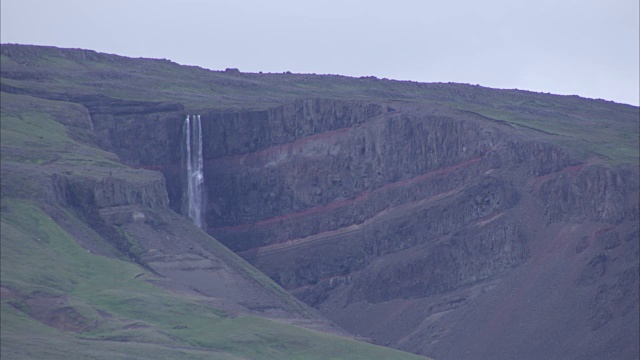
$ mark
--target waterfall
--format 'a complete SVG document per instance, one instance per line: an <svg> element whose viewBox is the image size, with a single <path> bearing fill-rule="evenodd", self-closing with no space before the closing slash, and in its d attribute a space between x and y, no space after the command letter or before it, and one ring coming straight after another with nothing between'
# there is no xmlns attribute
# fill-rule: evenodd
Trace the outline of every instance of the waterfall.
<svg viewBox="0 0 640 360"><path fill-rule="evenodd" d="M203 151L200 115L187 115L183 128L184 145L183 158L183 163L185 168L186 182L186 187L183 199L183 211L194 224L201 229L204 229L204 204L205 198L204 194L203 161Z"/></svg>

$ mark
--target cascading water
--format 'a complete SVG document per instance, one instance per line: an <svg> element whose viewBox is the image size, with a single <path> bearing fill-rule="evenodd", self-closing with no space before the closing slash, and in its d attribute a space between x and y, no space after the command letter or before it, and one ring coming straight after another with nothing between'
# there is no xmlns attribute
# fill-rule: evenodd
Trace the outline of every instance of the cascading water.
<svg viewBox="0 0 640 360"><path fill-rule="evenodd" d="M183 162L186 172L186 187L183 199L183 211L194 224L201 229L204 229L204 204L205 198L204 194L203 161L203 148L200 115L187 115L183 128L184 145L183 158Z"/></svg>

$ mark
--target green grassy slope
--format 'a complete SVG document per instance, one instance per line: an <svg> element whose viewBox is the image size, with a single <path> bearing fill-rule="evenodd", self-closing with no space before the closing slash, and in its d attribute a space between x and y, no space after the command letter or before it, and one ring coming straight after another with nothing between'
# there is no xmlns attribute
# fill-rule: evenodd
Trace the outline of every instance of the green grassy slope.
<svg viewBox="0 0 640 360"><path fill-rule="evenodd" d="M144 282L153 276L138 266L121 260L95 255L81 247L43 211L26 199L2 198L2 242L1 263L2 285L2 358L61 358L159 358L282 359L411 359L420 357L348 339L304 329L253 316L231 317L195 299L187 299Z"/></svg>

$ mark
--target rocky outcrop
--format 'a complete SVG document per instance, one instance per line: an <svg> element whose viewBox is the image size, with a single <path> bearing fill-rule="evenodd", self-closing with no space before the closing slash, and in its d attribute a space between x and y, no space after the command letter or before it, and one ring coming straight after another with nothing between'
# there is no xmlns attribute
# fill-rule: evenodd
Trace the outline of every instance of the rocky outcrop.
<svg viewBox="0 0 640 360"><path fill-rule="evenodd" d="M409 199L396 200L394 196L419 197L424 195L400 194L406 185L413 186L421 181L420 176L429 177L428 173L442 169L454 171L456 166L473 166L496 142L495 133L481 134L479 128L470 123L443 116L419 117L394 111L366 118L367 122L349 127L329 126L327 132L308 136L284 145L276 144L267 149L244 155L206 159L205 169L209 192L209 204L215 204L209 215L209 225L214 228L234 224L247 224L288 214L292 214L319 206L337 207L343 201L382 200L375 193L385 198L380 204L369 204L373 209L361 221L385 208L384 200L402 204ZM306 234L293 234L300 237Z"/></svg>
<svg viewBox="0 0 640 360"><path fill-rule="evenodd" d="M629 200L638 198L637 180L639 176L638 166L621 166L615 167L594 165L596 166L579 166L569 169L563 173L543 179L544 183L540 187L540 195L545 204L545 214L549 222L570 221L600 221L608 223L618 223L626 219L638 219L638 204Z"/></svg>
<svg viewBox="0 0 640 360"><path fill-rule="evenodd" d="M408 319L417 316L415 327L400 325L395 331L381 329L396 322L380 319L380 337L374 336L377 342L424 354L439 354L437 349L417 340L407 341L407 337L438 339L438 328L411 333L426 326L423 322L454 309L464 309L479 298L488 298L492 283L499 282L524 267L535 274L535 265L545 263L543 245L542 229L571 222L577 230L591 227L580 223L616 224L637 218L637 189L630 180L635 174L632 168L597 165L584 162L556 145L522 137L509 126L467 113L456 113L437 107L417 109L396 104L381 105L381 111L362 113L362 120L348 123L333 116L336 103L313 102L327 108L317 112L327 120L313 120L311 124L324 124L319 130L303 130L300 137L289 127L290 136L269 136L271 126L281 126L280 113L304 122L304 101L289 106L298 111L281 108L256 114L224 115L229 128L219 127L216 118L203 117L214 144L206 145L205 177L209 195L208 223L210 232L298 297L317 308L344 327L368 337L358 325L390 303L405 301L404 310L385 310ZM556 235L574 248L587 246L588 250L571 254L593 253L588 243L579 243L583 235ZM591 266L596 280L607 270L604 264ZM442 307L442 296L455 297L454 305ZM571 258L567 266L576 266L583 261L582 256ZM423 304L434 311L421 311L417 304ZM573 280L575 284L586 284L589 280ZM254 126L261 131L240 130ZM228 129L238 132L233 137Z"/></svg>
<svg viewBox="0 0 640 360"><path fill-rule="evenodd" d="M91 113L98 143L101 147L117 154L122 162L128 165L142 167L152 165L180 165L181 126L185 116L182 111L159 112L145 113L148 109L142 104L141 113L109 114Z"/></svg>
<svg viewBox="0 0 640 360"><path fill-rule="evenodd" d="M486 181L461 191L445 192L423 200L388 208L369 219L357 224L350 224L337 230L322 232L282 243L262 247L252 251L241 252L241 254L278 280L286 289L300 289L307 295L301 295L305 299L319 296L316 291L307 286L316 286L324 292L326 285L321 282L335 282L335 277L346 276L352 272L362 269L375 262L377 258L410 249L415 254L417 250L422 254L432 256L437 253L433 246L449 241L443 239L476 221L500 216L503 211L512 207L518 200L517 194L499 182ZM299 226L304 226L306 219L298 219ZM524 243L523 239L508 239L514 241L518 240ZM358 211L354 206L351 211Z"/></svg>
<svg viewBox="0 0 640 360"><path fill-rule="evenodd" d="M435 244L430 244L429 249L412 249L385 259L386 264L375 264L372 271L357 278L352 287L358 290L352 292L349 300L353 302L365 300L370 303L377 303L394 299L421 298L454 290L462 286L473 284L494 278L507 270L522 264L529 256L526 238L518 226L506 221L495 221L488 224L467 227L453 234L447 239L441 239Z"/></svg>
<svg viewBox="0 0 640 360"><path fill-rule="evenodd" d="M48 193L49 199L64 205L68 205L84 209L100 209L130 205L137 205L154 208L168 206L168 199L164 179L161 173L144 170L121 169L123 170L111 170L102 178L93 176L55 173L51 176L51 183Z"/></svg>
<svg viewBox="0 0 640 360"><path fill-rule="evenodd" d="M490 313L521 307L523 322L548 321L530 319L518 293L545 292L542 278L557 271L549 252L562 246L572 249L562 271L573 274L568 283L586 290L592 299L582 305L593 310L579 318L596 332L615 321L628 321L628 310L603 305L606 299L634 297L625 286L623 291L608 279L629 269L612 265L610 252L621 249L619 237L610 239L607 246L594 245L593 223L611 228L638 218L637 204L630 200L639 193L631 180L637 173L637 168L591 164L550 143L524 137L510 125L470 113L454 111L445 107L319 99L308 99L260 111L210 111L201 113L203 123L208 232L238 253L300 299L313 306L341 326L377 342L418 353L451 358L438 344L449 344L447 349L460 347L447 332L463 330L457 316L476 306ZM178 212L182 201L181 147L183 112L92 113L94 128L103 147L117 153L124 163L164 173L169 205ZM152 215L129 203L138 197L121 193L119 185L104 183L97 198L112 206L100 209L100 217L107 223L134 229L155 221ZM167 274L188 278L190 273L211 268L209 260L189 257L179 261L188 268L173 268L169 261L155 267ZM497 334L494 321L506 328L517 328L518 324L498 316L496 320L473 320L487 327L477 331ZM514 292L511 302L495 298L495 288ZM142 253L140 260L154 265L160 253ZM505 281L531 282L530 287L498 287ZM568 236L556 227L577 229ZM436 320L447 315L453 326ZM491 306L481 303L494 298ZM553 310L566 305L561 301Z"/></svg>
<svg viewBox="0 0 640 360"><path fill-rule="evenodd" d="M207 140L205 144L204 155L207 159L245 154L258 151L278 145L287 144L306 137L352 127L391 110L379 104L359 101L338 101L330 99L310 99L296 101L292 103L262 111L213 111L202 114L203 124L203 134Z"/></svg>

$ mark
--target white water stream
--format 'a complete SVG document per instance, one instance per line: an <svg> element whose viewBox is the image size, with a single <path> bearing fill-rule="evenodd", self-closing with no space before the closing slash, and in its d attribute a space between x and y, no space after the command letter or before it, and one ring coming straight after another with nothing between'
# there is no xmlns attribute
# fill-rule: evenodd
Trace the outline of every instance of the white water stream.
<svg viewBox="0 0 640 360"><path fill-rule="evenodd" d="M186 169L186 180L187 184L184 201L188 218L200 229L204 229L204 193L203 160L203 150L200 115L187 115L183 128L184 144L185 148L184 155L184 162Z"/></svg>

